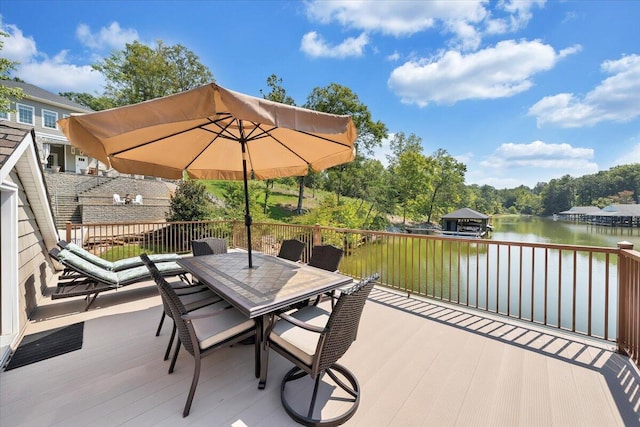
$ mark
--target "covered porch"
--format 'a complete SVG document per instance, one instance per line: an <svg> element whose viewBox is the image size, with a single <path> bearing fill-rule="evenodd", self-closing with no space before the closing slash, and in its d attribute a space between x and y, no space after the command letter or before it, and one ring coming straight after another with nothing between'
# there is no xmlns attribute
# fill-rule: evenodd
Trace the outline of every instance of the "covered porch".
<svg viewBox="0 0 640 427"><path fill-rule="evenodd" d="M629 359L616 353L610 343L460 307L404 295L389 289L375 288L365 306L358 337L341 362L355 373L363 390L359 409L347 425L355 426L497 425L594 426L637 425L640 421L640 376ZM84 340L82 349L0 374L0 425L27 426L201 425L228 426L280 426L295 425L284 412L279 397L280 381L291 364L273 352L270 359L267 389L259 390L253 372L253 346L235 346L205 358L191 413L186 419L181 416L192 373L192 356L182 351L174 374L167 375L168 364L162 358L171 328L167 321L160 337L153 336L163 307L153 282L145 282L127 288L126 292L108 292L99 297L93 310L84 312L84 299L42 300L25 333L29 334L84 321ZM328 414L340 404L327 405Z"/></svg>

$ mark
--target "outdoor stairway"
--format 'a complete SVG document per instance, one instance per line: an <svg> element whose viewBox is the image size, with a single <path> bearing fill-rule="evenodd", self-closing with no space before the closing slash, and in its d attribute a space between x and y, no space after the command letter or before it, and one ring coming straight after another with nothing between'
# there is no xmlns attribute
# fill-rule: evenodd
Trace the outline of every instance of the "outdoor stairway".
<svg viewBox="0 0 640 427"><path fill-rule="evenodd" d="M133 197L137 194L142 194L147 214L153 211L152 205L158 212L151 214L164 219L164 214L175 183L170 181L151 179L142 179L125 176L92 176L67 173L47 173L45 176L56 227L63 230L68 222L78 224L83 222L83 211L86 217L94 218L96 214L88 213L82 206L91 206L95 212L95 205L111 205L113 193L122 195L129 194Z"/></svg>
<svg viewBox="0 0 640 427"><path fill-rule="evenodd" d="M59 230L65 228L67 222L78 223L82 222L81 210L76 196L68 194L60 194L51 197L55 200L52 201L52 208L55 218L56 226Z"/></svg>

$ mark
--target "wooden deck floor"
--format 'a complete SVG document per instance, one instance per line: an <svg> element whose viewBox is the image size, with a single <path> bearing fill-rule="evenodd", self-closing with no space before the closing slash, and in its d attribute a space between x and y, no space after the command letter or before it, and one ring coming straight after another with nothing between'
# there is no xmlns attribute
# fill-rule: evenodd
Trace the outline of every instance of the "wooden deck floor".
<svg viewBox="0 0 640 427"><path fill-rule="evenodd" d="M356 374L362 389L362 401L356 414L346 426L607 426L640 425L640 377L629 361L597 342L551 332L525 324L504 323L504 319L405 296L383 289L374 289L364 311L357 340L341 362ZM167 375L168 362L162 360L170 329L167 323L160 337L153 336L162 310L155 286L150 282L99 296L93 309L85 313L82 299L43 301L26 333L33 333L85 320L83 349L0 374L0 426L171 426L194 425L221 426L295 426L283 410L279 396L280 380L291 364L272 351L270 358L269 381L265 390L258 390L253 371L252 346L239 346L221 351L204 359L200 381L189 417L183 419L181 414L194 366L190 355L183 351L173 375Z"/></svg>

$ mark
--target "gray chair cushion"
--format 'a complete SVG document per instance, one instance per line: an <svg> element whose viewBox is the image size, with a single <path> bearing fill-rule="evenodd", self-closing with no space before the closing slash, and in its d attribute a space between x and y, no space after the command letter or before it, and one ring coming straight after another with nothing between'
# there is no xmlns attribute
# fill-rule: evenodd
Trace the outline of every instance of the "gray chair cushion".
<svg viewBox="0 0 640 427"><path fill-rule="evenodd" d="M245 316L236 309L230 307L215 316L201 319L195 319L192 321L193 327L201 349L205 349L225 340L244 331L252 329L255 325L254 321ZM192 311L188 314L193 316L203 314L212 313L230 306L225 300L217 303Z"/></svg>
<svg viewBox="0 0 640 427"><path fill-rule="evenodd" d="M300 328L284 320L278 320L275 325L271 333L270 338L276 344L295 356L306 364L311 365L316 351L320 334ZM331 313L317 306L306 306L291 314L291 316L309 324L320 327L325 327L330 317Z"/></svg>

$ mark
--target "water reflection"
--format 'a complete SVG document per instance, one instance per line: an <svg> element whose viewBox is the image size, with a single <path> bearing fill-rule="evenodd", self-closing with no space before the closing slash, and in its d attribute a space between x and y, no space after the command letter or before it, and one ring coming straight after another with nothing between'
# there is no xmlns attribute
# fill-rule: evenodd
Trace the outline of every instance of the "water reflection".
<svg viewBox="0 0 640 427"><path fill-rule="evenodd" d="M489 235L491 239L495 240L565 244L607 247L616 247L618 242L625 240L635 244L635 246L640 247L640 228L622 227L606 227L566 221L555 221L549 218L545 218L521 216L506 216L504 217L493 217L492 222L495 231Z"/></svg>
<svg viewBox="0 0 640 427"><path fill-rule="evenodd" d="M550 325L610 338L615 336L617 317L617 255L612 253L535 248L504 244L498 242L515 242L574 245L614 249L620 241L627 240L640 248L640 229L617 229L531 217L501 217L493 219L494 231L488 239L465 241L458 239L419 239L410 235L381 238L372 243L360 246L346 257L341 267L345 273L357 275L359 266L366 265L381 273L385 283L416 293L461 303Z"/></svg>

